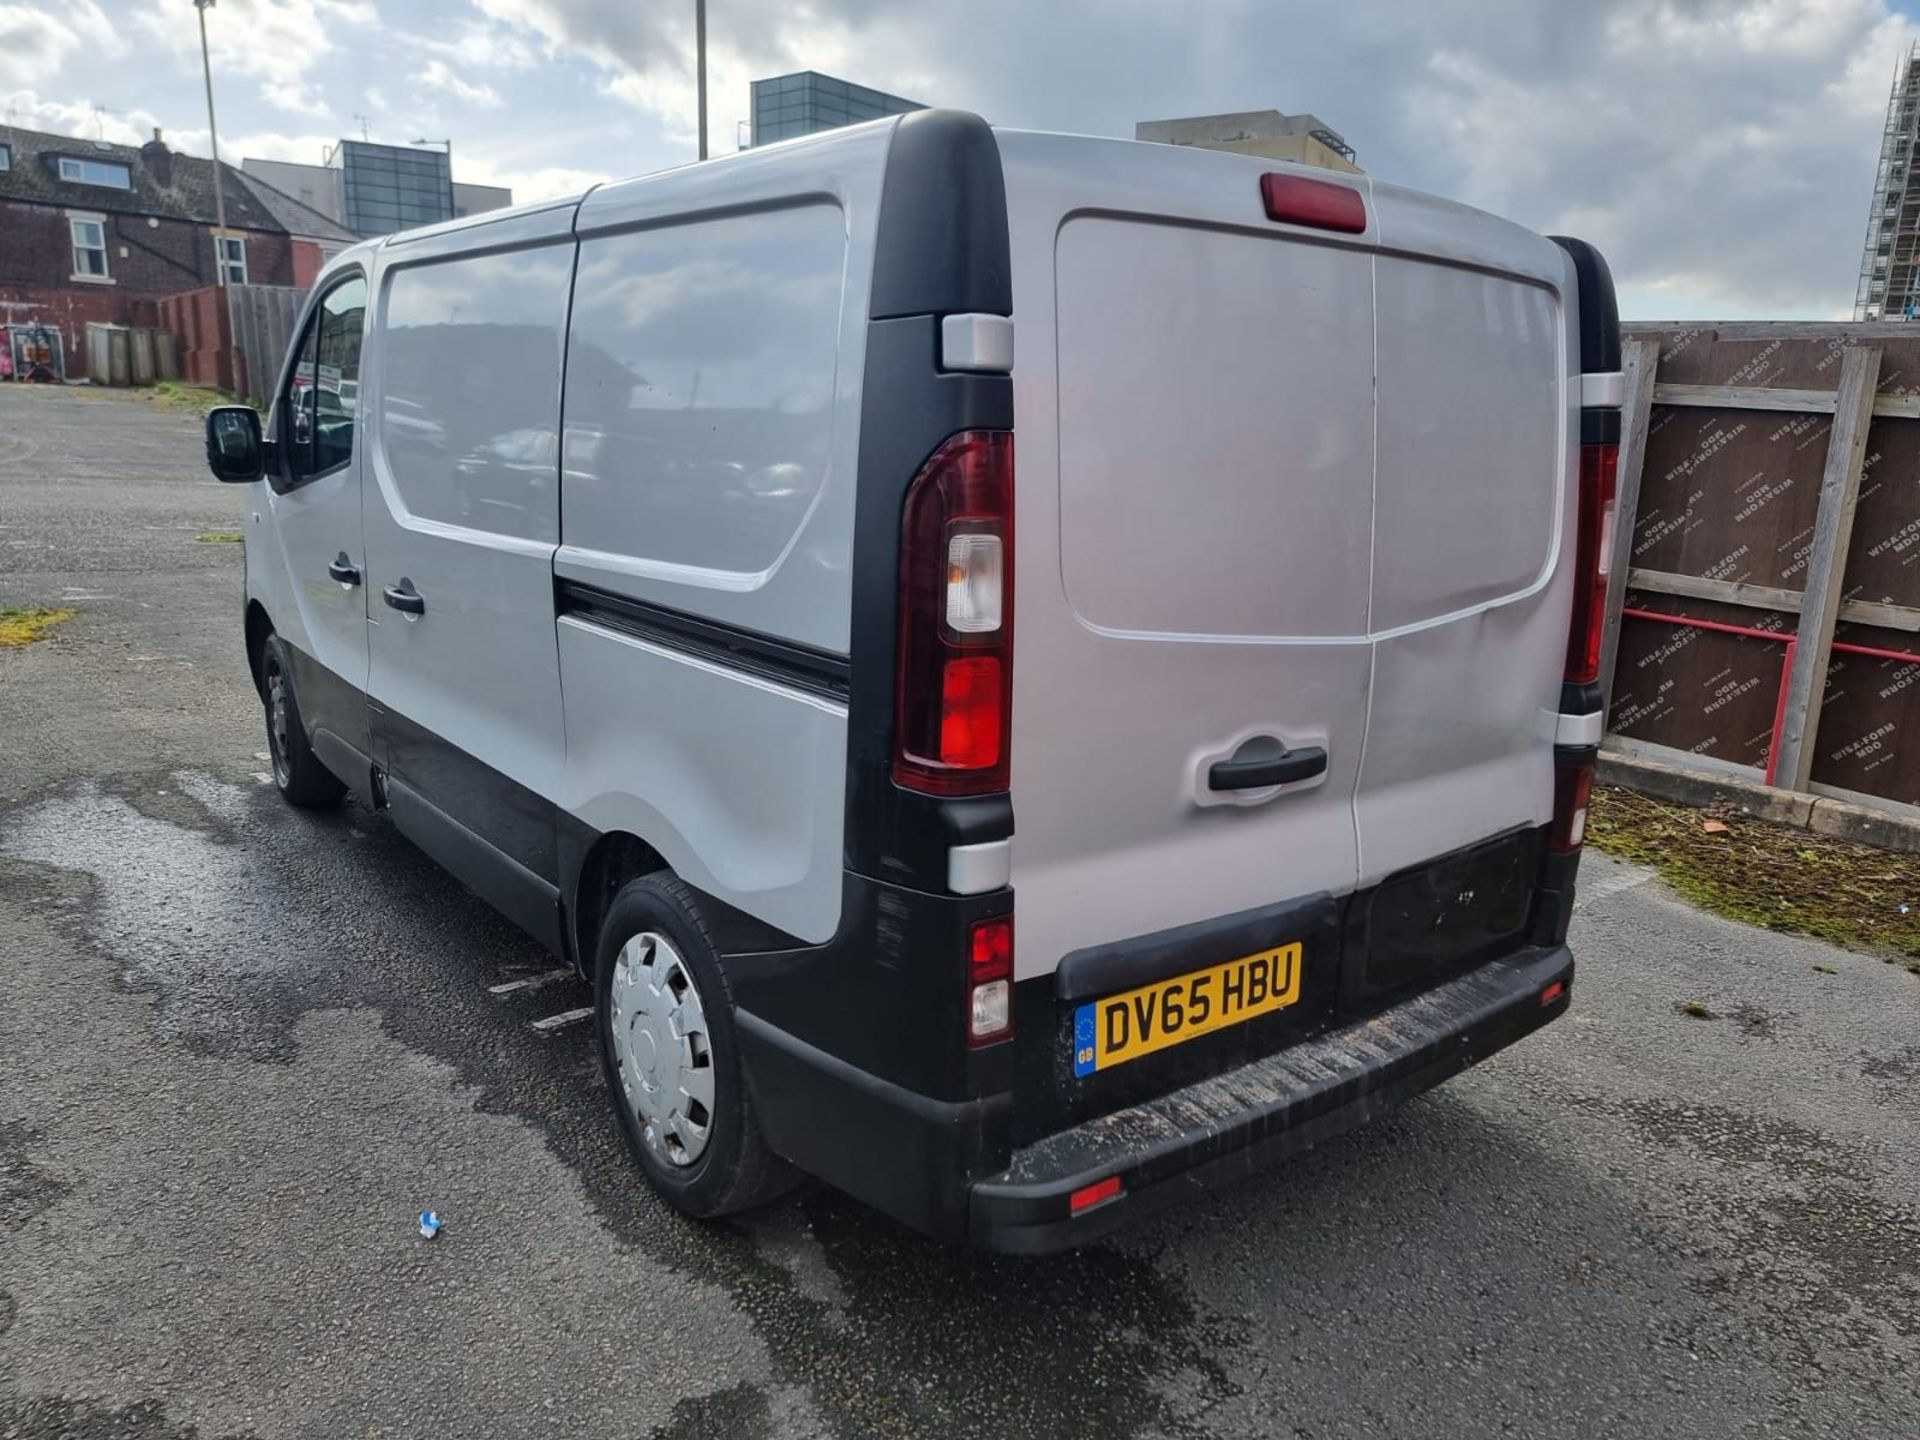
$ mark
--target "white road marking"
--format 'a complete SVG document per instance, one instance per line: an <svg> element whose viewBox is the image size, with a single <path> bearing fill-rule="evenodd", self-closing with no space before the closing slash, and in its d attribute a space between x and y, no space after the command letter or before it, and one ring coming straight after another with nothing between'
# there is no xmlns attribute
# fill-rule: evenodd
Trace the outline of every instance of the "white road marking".
<svg viewBox="0 0 1920 1440"><path fill-rule="evenodd" d="M548 984L557 979L572 975L571 971L564 969L552 969L530 976L492 985L488 987L490 993L497 997L504 997Z"/></svg>
<svg viewBox="0 0 1920 1440"><path fill-rule="evenodd" d="M594 1012L590 1006L566 1011L532 1022L532 1029L543 1037L550 1036L561 1029L592 1017Z"/></svg>

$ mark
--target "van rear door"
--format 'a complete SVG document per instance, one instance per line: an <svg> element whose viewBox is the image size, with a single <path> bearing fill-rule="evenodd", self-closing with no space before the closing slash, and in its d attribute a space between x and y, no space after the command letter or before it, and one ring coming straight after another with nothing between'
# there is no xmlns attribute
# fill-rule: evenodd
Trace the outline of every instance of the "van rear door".
<svg viewBox="0 0 1920 1440"><path fill-rule="evenodd" d="M1375 268L1378 340L1377 439L1371 621L1375 654L1368 739L1355 796L1362 886L1493 837L1546 823L1552 813L1554 728L1568 639L1579 410L1577 311L1569 262L1559 246L1532 231L1455 204L1376 184L1373 197L1381 249Z"/></svg>
<svg viewBox="0 0 1920 1440"><path fill-rule="evenodd" d="M1017 560L1012 762L1017 969L1023 1069L1030 1044L1065 1055L1069 1041L1048 1034L1055 968L1153 979L1163 969L1230 959L1238 937L1166 937L1166 931L1354 888L1360 868L1352 801L1365 747L1371 660L1367 638L1373 498L1373 238L1272 223L1263 212L1259 163L1191 150L1003 133L1014 278ZM1333 983L1337 952L1324 913L1274 920L1254 941L1307 940L1301 1013ZM1248 1041L1243 1026L1178 1048L1222 1060ZM1119 1066L1115 1076L1171 1073L1161 1057L1152 1066ZM1120 1098L1128 1084L1061 1087ZM1339 180L1364 195L1364 178Z"/></svg>

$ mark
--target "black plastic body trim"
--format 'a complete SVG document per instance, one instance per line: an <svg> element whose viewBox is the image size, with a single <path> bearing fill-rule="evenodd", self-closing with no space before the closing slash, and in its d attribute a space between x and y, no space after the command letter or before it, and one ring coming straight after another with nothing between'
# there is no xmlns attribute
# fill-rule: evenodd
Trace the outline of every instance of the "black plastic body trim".
<svg viewBox="0 0 1920 1440"><path fill-rule="evenodd" d="M1588 242L1573 237L1549 236L1551 240L1566 252L1574 265L1578 287L1578 308L1581 371L1588 373L1616 372L1622 368L1622 355L1615 287L1608 265L1598 250Z"/></svg>
<svg viewBox="0 0 1920 1440"><path fill-rule="evenodd" d="M1205 964L1254 953L1332 927L1339 912L1333 896L1323 893L1073 952L1062 958L1054 977L1054 992L1061 1001L1071 1002L1109 995L1177 976Z"/></svg>
<svg viewBox="0 0 1920 1440"><path fill-rule="evenodd" d="M432 859L554 953L563 953L558 888L523 867L401 781L389 778L387 785L388 805L397 828Z"/></svg>
<svg viewBox="0 0 1920 1440"><path fill-rule="evenodd" d="M281 644L291 661L296 702L310 742L337 777L362 789L366 783L364 774L358 779L335 768L332 758L342 750L364 757L371 749L367 696L362 689L312 657L282 636Z"/></svg>
<svg viewBox="0 0 1920 1440"><path fill-rule="evenodd" d="M560 809L552 800L523 785L398 711L375 704L372 718L375 757L388 774L390 794L403 784L412 794L520 870L555 888L560 880L555 826ZM543 920L539 938L547 940Z"/></svg>
<svg viewBox="0 0 1920 1440"><path fill-rule="evenodd" d="M847 657L564 579L555 579L557 614L567 615L698 658L828 698L844 700L849 692L850 663Z"/></svg>
<svg viewBox="0 0 1920 1440"><path fill-rule="evenodd" d="M1004 1174L978 1181L972 1188L970 1237L986 1248L1015 1253L1042 1253L1082 1245L1159 1209L1231 1183L1386 1112L1559 1017L1570 1005L1573 959L1563 947L1492 962L1335 1032L1129 1112L1105 1117L1027 1148ZM1125 1189L1119 1198L1073 1216L1068 1199L1075 1190L1116 1174ZM1564 988L1544 1005L1541 994L1556 981Z"/></svg>
<svg viewBox="0 0 1920 1440"><path fill-rule="evenodd" d="M1005 1092L959 1101L940 1101L888 1082L786 1032L743 1006L735 1010L748 1086L763 1135L775 1153L851 1195L927 1233L956 1240L966 1236L968 1187L973 1177L1006 1164L1011 1096Z"/></svg>
<svg viewBox="0 0 1920 1440"><path fill-rule="evenodd" d="M888 153L869 300L869 317L876 320L908 315L968 313L1012 314L1011 273L1004 181L998 149L990 127L977 115L959 110L931 109L906 114L896 127Z"/></svg>
<svg viewBox="0 0 1920 1440"><path fill-rule="evenodd" d="M1582 716L1593 714L1603 708L1604 694L1598 681L1580 682L1563 681L1561 690L1558 713L1565 715Z"/></svg>
<svg viewBox="0 0 1920 1440"><path fill-rule="evenodd" d="M1582 445L1599 444L1619 444L1622 430L1622 417L1620 409L1609 407L1584 407L1581 412L1580 441Z"/></svg>

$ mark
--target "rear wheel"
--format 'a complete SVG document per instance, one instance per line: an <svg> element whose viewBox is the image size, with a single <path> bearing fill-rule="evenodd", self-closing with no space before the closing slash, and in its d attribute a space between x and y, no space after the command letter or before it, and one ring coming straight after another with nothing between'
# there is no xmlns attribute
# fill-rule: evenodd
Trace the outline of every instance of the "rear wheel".
<svg viewBox="0 0 1920 1440"><path fill-rule="evenodd" d="M792 1184L792 1171L766 1148L757 1128L741 1071L731 998L717 955L693 892L670 874L633 880L615 896L602 929L596 957L596 1008L604 1071L621 1133L654 1187L676 1208L698 1219L743 1211L776 1197Z"/></svg>
<svg viewBox="0 0 1920 1440"><path fill-rule="evenodd" d="M285 800L303 809L337 804L347 787L323 765L311 749L297 702L289 656L277 636L268 636L262 651L261 684L274 782Z"/></svg>

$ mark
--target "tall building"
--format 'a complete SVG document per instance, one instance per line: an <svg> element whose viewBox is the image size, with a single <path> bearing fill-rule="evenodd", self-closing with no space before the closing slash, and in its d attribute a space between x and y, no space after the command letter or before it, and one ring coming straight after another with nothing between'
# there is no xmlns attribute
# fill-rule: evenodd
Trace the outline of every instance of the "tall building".
<svg viewBox="0 0 1920 1440"><path fill-rule="evenodd" d="M1359 174L1353 148L1333 129L1313 114L1287 115L1274 109L1141 122L1136 125L1135 139L1145 142L1193 146L1310 165Z"/></svg>
<svg viewBox="0 0 1920 1440"><path fill-rule="evenodd" d="M442 150L343 140L327 152L326 163L319 165L245 158L241 169L362 236L370 237L512 205L512 194L508 188L467 184L452 180L449 156Z"/></svg>
<svg viewBox="0 0 1920 1440"><path fill-rule="evenodd" d="M1856 294L1855 320L1920 318L1920 167L1920 50L1915 44L1896 66L1866 230L1866 238Z"/></svg>
<svg viewBox="0 0 1920 1440"><path fill-rule="evenodd" d="M751 89L751 145L755 146L925 108L923 104L812 71L806 71L752 82Z"/></svg>

